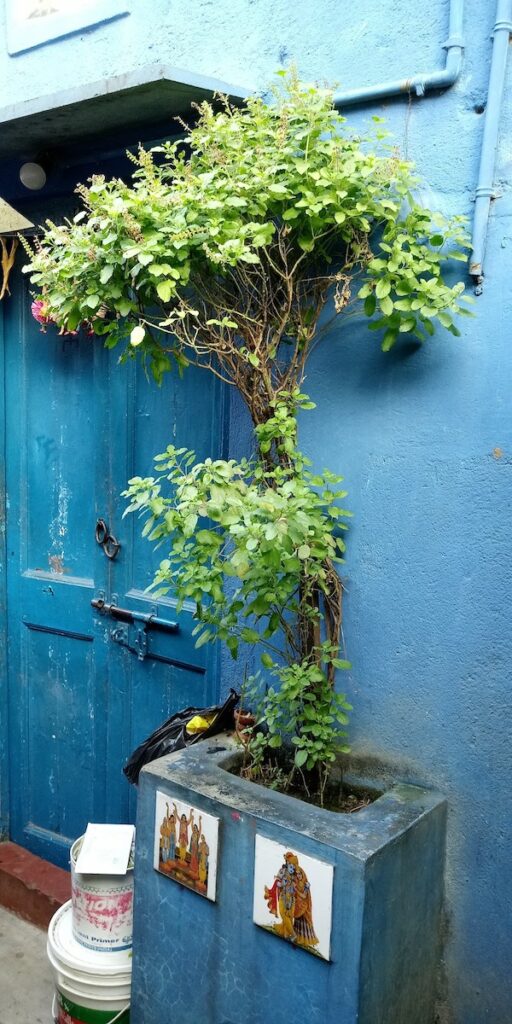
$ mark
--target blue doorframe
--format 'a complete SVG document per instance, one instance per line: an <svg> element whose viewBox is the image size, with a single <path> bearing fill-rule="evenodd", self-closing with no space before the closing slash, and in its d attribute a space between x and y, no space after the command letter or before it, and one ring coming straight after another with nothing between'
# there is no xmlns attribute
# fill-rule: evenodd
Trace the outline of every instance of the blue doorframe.
<svg viewBox="0 0 512 1024"><path fill-rule="evenodd" d="M7 639L6 625L7 621L6 548L6 475L5 452L5 370L3 305L0 303L0 839L8 837L9 833L9 745Z"/></svg>

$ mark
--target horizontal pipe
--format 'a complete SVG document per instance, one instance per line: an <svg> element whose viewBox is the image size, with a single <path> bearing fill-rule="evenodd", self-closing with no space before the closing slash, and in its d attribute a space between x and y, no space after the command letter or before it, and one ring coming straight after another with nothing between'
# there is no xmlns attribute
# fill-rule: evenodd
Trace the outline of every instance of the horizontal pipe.
<svg viewBox="0 0 512 1024"><path fill-rule="evenodd" d="M408 96L414 92L419 98L432 90L450 88L460 76L464 49L463 32L463 0L450 0L449 36L443 47L446 51L445 67L425 74L417 74L405 79L387 81L373 85L337 93L334 97L334 104L338 108L396 96Z"/></svg>
<svg viewBox="0 0 512 1024"><path fill-rule="evenodd" d="M504 91L509 43L509 38L512 31L512 0L498 0L496 14L496 22L493 33L493 44L480 162L477 186L475 192L475 205L472 238L472 253L470 261L470 274L480 280L483 276L483 268L485 248L491 201L495 197L494 188L494 177L502 100Z"/></svg>

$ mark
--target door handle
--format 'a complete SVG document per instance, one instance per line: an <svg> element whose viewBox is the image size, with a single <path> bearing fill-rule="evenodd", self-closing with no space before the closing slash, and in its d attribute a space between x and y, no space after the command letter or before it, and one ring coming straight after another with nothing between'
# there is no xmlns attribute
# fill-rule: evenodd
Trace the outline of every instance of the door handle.
<svg viewBox="0 0 512 1024"><path fill-rule="evenodd" d="M102 547L106 557L111 560L115 559L121 547L121 545L114 536L110 533L109 528L104 519L100 518L96 522L95 535L96 542Z"/></svg>

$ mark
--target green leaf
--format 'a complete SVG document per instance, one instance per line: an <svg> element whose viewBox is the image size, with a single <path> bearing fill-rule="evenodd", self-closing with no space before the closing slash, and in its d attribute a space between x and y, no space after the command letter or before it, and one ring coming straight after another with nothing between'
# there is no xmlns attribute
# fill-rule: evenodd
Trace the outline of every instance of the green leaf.
<svg viewBox="0 0 512 1024"><path fill-rule="evenodd" d="M389 295L391 288L391 281L387 278L382 278L377 281L375 292L377 298L381 299Z"/></svg>
<svg viewBox="0 0 512 1024"><path fill-rule="evenodd" d="M164 303L169 301L175 289L174 282L167 280L159 281L156 287L156 290L159 297Z"/></svg>
<svg viewBox="0 0 512 1024"><path fill-rule="evenodd" d="M70 313L67 319L66 324L67 329L71 331L76 330L82 320L82 316L79 309L75 307Z"/></svg>
<svg viewBox="0 0 512 1024"><path fill-rule="evenodd" d="M268 743L269 747L273 748L277 748L281 747L282 743L281 736L277 734L270 736Z"/></svg>
<svg viewBox="0 0 512 1024"><path fill-rule="evenodd" d="M397 334L396 330L388 329L385 334L381 346L383 351L386 352L390 350L395 343L397 338Z"/></svg>
<svg viewBox="0 0 512 1024"><path fill-rule="evenodd" d="M308 752L303 748L295 752L294 762L297 767L302 767L307 760L308 756Z"/></svg>
<svg viewBox="0 0 512 1024"><path fill-rule="evenodd" d="M402 320L399 327L399 333L408 333L414 330L416 326L416 319L411 317L406 319Z"/></svg>
<svg viewBox="0 0 512 1024"><path fill-rule="evenodd" d="M238 656L238 650L239 646L238 639L236 636L231 635L226 638L226 644L231 655L234 660L236 660Z"/></svg>
<svg viewBox="0 0 512 1024"><path fill-rule="evenodd" d="M107 283L111 278L115 268L111 265L107 265L102 268L100 275L100 282L103 284Z"/></svg>
<svg viewBox="0 0 512 1024"><path fill-rule="evenodd" d="M203 646L212 639L212 635L210 631L206 629L206 631L202 633L196 641L195 646L197 649Z"/></svg>
<svg viewBox="0 0 512 1024"><path fill-rule="evenodd" d="M132 311L133 305L129 299L125 298L120 300L117 307L122 317L126 316Z"/></svg>
<svg viewBox="0 0 512 1024"><path fill-rule="evenodd" d="M376 307L376 297L374 292L366 297L364 304L364 312L367 317L371 317L375 311Z"/></svg>
<svg viewBox="0 0 512 1024"><path fill-rule="evenodd" d="M272 657L268 652L263 652L261 655L261 662L265 668L269 669L273 668L274 664Z"/></svg>
<svg viewBox="0 0 512 1024"><path fill-rule="evenodd" d="M453 324L452 319L447 313L441 311L437 315L438 320L445 328L450 329Z"/></svg>
<svg viewBox="0 0 512 1024"><path fill-rule="evenodd" d="M252 644L258 643L260 639L260 635L257 631L252 629L248 627L244 627L241 631L241 638L245 643Z"/></svg>
<svg viewBox="0 0 512 1024"><path fill-rule="evenodd" d="M198 520L198 516L194 513L190 513L185 517L183 527L184 536L188 536L192 535L195 529Z"/></svg>
<svg viewBox="0 0 512 1024"><path fill-rule="evenodd" d="M155 262L156 263L151 263L148 267L148 271L152 276L159 277L168 274L166 275L172 274L172 268L168 263L164 263L160 264Z"/></svg>

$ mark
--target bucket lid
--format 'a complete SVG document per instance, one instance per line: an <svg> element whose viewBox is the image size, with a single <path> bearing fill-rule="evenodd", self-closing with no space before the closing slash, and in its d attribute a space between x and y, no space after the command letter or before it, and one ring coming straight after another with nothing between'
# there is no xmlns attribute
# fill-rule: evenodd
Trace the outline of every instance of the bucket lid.
<svg viewBox="0 0 512 1024"><path fill-rule="evenodd" d="M74 937L72 931L72 902L68 900L55 914L50 923L48 931L48 953L51 959L71 968L95 975L101 975L111 978L118 976L130 976L132 967L132 957L131 950L109 951L94 951L80 944Z"/></svg>
<svg viewBox="0 0 512 1024"><path fill-rule="evenodd" d="M70 860L72 872L76 872L76 866L79 854L81 850L85 836L84 834L75 840L70 849ZM132 872L134 868L135 831L134 833L130 854L126 873ZM115 877L121 877L116 875Z"/></svg>

